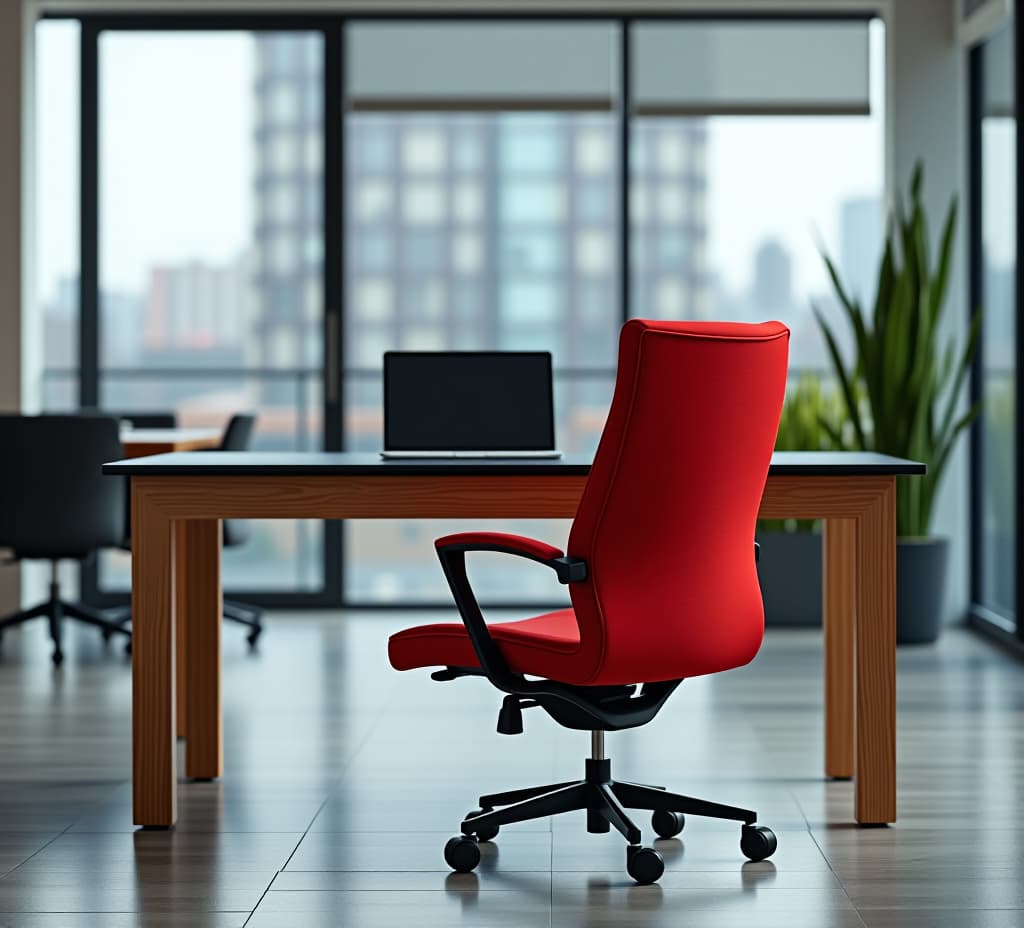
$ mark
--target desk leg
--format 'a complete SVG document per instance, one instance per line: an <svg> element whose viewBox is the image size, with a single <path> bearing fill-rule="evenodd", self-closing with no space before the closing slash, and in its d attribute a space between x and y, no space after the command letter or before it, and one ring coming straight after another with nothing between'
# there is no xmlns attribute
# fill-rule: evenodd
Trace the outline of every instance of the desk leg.
<svg viewBox="0 0 1024 928"><path fill-rule="evenodd" d="M177 550L179 604L179 622L185 626L187 681L185 698L187 736L185 772L189 778L210 779L221 776L223 768L221 682L221 632L222 598L220 573L221 523L218 519L184 520L178 522L177 541L184 547Z"/></svg>
<svg viewBox="0 0 1024 928"><path fill-rule="evenodd" d="M172 827L176 819L175 680L174 545L171 522L150 499L142 486L132 480L132 715L133 817L136 825Z"/></svg>
<svg viewBox="0 0 1024 928"><path fill-rule="evenodd" d="M896 821L895 727L896 491L894 478L890 478L872 503L858 520L857 545L857 612L855 642L856 722L855 817L860 824L882 824Z"/></svg>
<svg viewBox="0 0 1024 928"><path fill-rule="evenodd" d="M825 724L825 775L836 778L852 778L854 774L854 646L857 576L857 522L852 519L827 519L824 524L823 553L823 593Z"/></svg>
<svg viewBox="0 0 1024 928"><path fill-rule="evenodd" d="M186 696L187 678L186 666L187 662L186 627L182 611L184 607L187 571L182 569L184 565L180 562L180 553L186 550L187 542L184 529L187 524L183 519L173 522L174 542L179 561L176 566L175 575L175 593L176 615L175 627L176 637L176 729L177 737L183 739L187 737L187 719Z"/></svg>

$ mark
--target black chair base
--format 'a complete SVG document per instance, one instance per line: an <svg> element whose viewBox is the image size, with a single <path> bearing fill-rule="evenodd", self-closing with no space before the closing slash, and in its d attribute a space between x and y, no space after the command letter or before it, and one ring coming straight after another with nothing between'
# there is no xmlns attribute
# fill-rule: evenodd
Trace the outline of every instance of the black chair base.
<svg viewBox="0 0 1024 928"><path fill-rule="evenodd" d="M223 604L223 613L225 618L249 628L250 632L247 636L247 641L250 646L255 646L259 637L263 630L262 619L262 609L248 604L244 604L230 600L225 600Z"/></svg>
<svg viewBox="0 0 1024 928"><path fill-rule="evenodd" d="M246 639L251 648L255 646L263 630L262 617L263 610L258 607L229 600L223 600L223 612L224 618L247 627L250 631ZM115 621L118 627L122 629L131 621L130 609L125 609L118 616ZM108 633L104 631L104 637L109 637Z"/></svg>
<svg viewBox="0 0 1024 928"><path fill-rule="evenodd" d="M755 825L758 815L753 811L672 793L663 788L612 780L610 759L603 757L603 732L594 732L594 755L587 760L584 780L539 786L480 796L480 810L468 815L461 825L462 835L451 839L445 849L445 859L458 872L470 872L480 860L478 842L491 840L498 835L500 826L578 810L586 810L588 833L607 833L614 827L627 841L627 872L639 883L654 883L664 871L664 861L655 849L641 846L641 831L626 814L626 809L652 810L652 828L660 838L673 838L683 830L686 814L742 822L740 848L747 860L760 861L772 855L777 847L776 837L767 827Z"/></svg>
<svg viewBox="0 0 1024 928"><path fill-rule="evenodd" d="M77 603L73 603L60 598L58 585L54 582L50 583L50 599L29 609L17 612L0 620L0 638L4 630L19 625L36 618L45 617L49 620L50 635L54 645L52 660L54 666L59 666L63 663L62 639L63 619L70 618L98 628L102 631L105 641L113 634L125 635L128 639L125 650L130 654L131 650L131 633L118 622L107 617L100 612Z"/></svg>

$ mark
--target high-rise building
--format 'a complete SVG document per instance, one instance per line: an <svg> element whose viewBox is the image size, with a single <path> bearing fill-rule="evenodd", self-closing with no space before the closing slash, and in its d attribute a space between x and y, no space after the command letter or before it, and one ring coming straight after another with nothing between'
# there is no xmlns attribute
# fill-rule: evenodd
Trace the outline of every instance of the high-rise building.
<svg viewBox="0 0 1024 928"><path fill-rule="evenodd" d="M176 358L202 356L204 364L236 366L242 362L249 307L250 273L248 256L242 255L229 265L220 266L194 261L178 266L158 266L151 269L142 318L141 341L146 361L173 364ZM115 309L108 294L104 304L106 330L116 333L120 327L114 317ZM137 344L139 339L133 338L129 343Z"/></svg>
<svg viewBox="0 0 1024 928"><path fill-rule="evenodd" d="M851 296L857 298L866 306L873 303L877 290L877 276L880 256L879 247L883 222L882 201L876 197L865 197L844 201L840 207L840 235L839 268L844 285Z"/></svg>
<svg viewBox="0 0 1024 928"><path fill-rule="evenodd" d="M299 33L277 33L255 37L254 106L254 233L250 321L243 359L250 367L318 367L322 362L323 297L322 286L323 93L323 51L319 36ZM275 392L282 391L281 401L293 400L294 386L284 381L264 383L262 400L273 403Z"/></svg>
<svg viewBox="0 0 1024 928"><path fill-rule="evenodd" d="M707 256L707 124L704 118L637 119L631 135L630 225L631 245L631 285L633 312L640 317L705 319L711 316L712 283Z"/></svg>
<svg viewBox="0 0 1024 928"><path fill-rule="evenodd" d="M385 349L545 348L552 351L556 368L614 367L618 325L621 319L618 225L618 117L611 113L544 113L379 112L362 108L345 114L345 292L342 298L346 369L377 369ZM253 314L245 362L254 366L319 366L322 355L322 51L315 38L276 34L256 39ZM706 125L703 119L648 119L637 124L632 141L632 297L636 314L664 317L708 315L710 301L706 257ZM349 430L366 431L366 441L379 441L379 392L356 381L346 393L349 405L366 405L367 416L350 409ZM350 434L350 447L359 446L359 436Z"/></svg>
<svg viewBox="0 0 1024 928"><path fill-rule="evenodd" d="M768 315L789 309L793 303L792 280L792 257L782 244L774 239L761 244L755 253L752 298L760 313Z"/></svg>

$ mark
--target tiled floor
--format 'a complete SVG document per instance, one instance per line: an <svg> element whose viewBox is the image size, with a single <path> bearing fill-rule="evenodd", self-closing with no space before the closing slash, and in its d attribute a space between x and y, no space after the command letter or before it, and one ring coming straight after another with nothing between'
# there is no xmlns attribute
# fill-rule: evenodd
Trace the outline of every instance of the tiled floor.
<svg viewBox="0 0 1024 928"><path fill-rule="evenodd" d="M681 839L658 842L667 870L657 886L635 887L624 873L624 842L616 835L587 835L582 815L505 827L473 875L451 874L440 849L481 792L578 777L590 744L585 733L563 731L538 710L526 713L526 735L506 738L494 732L499 697L480 679L433 684L426 672L394 673L385 662L387 633L418 620L409 614L274 615L257 654L248 654L238 628L225 628L226 777L215 783L182 783L179 826L172 832L138 832L130 821L129 669L115 647L106 652L91 629L75 629L63 671L50 671L44 629L38 624L5 637L0 665L0 925L24 928L247 926L633 926L933 928L1016 928L1024 925L1024 668L961 630L947 633L938 647L899 652L899 824L866 830L851 825L852 786L821 779L821 641L817 633L772 632L755 664L729 674L685 683L647 729L608 735L615 775L756 809L779 836L779 851L769 863L743 863L736 825L690 818Z"/></svg>

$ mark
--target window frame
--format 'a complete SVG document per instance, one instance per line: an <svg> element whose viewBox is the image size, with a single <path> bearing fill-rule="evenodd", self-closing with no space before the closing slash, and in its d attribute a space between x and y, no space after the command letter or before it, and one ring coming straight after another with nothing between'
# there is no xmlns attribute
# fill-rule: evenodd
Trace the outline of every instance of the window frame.
<svg viewBox="0 0 1024 928"><path fill-rule="evenodd" d="M1012 478L1016 495L1013 532L1015 543L1014 571L1016 579L1013 614L1008 614L983 604L984 518L984 420L980 415L971 426L970 445L971 497L970 542L971 567L969 625L1024 656L1024 547L1021 543L1020 530L1024 523L1024 477L1020 457L1024 447L1024 382L1021 377L1024 366L1024 276L1019 251L1024 238L1024 212L1022 208L1024 173L1020 156L1024 148L1024 137L1017 108L1021 93L1021 69L1016 65L1013 79L1016 120L1016 195L1014 204L1017 250L1014 277L1015 330L1014 335L1014 424L1015 458ZM982 128L985 107L984 52L992 33L983 37L967 51L969 80L968 95L969 291L968 312L984 304L983 185L983 151ZM983 399L984 367L984 338L980 338L971 373L971 403L977 403ZM1023 24L1021 15L1012 20L1014 62L1019 61Z"/></svg>
<svg viewBox="0 0 1024 928"><path fill-rule="evenodd" d="M618 34L617 139L617 212L620 322L631 319L630 144L633 114L631 103L631 25L636 21L665 21L826 22L888 20L887 1L851 3L825 11L732 9L711 12L698 10L618 12L611 10L495 10L479 9L273 13L212 12L87 13L44 11L40 18L77 20L81 27L80 86L80 257L78 383L78 405L98 405L100 376L99 313L99 35L108 31L188 31L319 32L324 42L323 97L325 118L321 148L324 168L322 221L324 318L323 322L324 450L344 451L345 385L343 305L346 283L344 179L347 175L344 115L346 80L344 54L347 24L361 20L495 22L534 21L575 23L594 21L614 23ZM450 608L450 603L364 602L349 600L344 589L344 539L341 521L327 520L324 529L324 588L316 592L231 591L231 595L267 607L391 609L412 605L419 609ZM81 567L81 588L84 599L105 606L124 604L128 594L100 590L95 563ZM514 602L489 602L492 607L523 606Z"/></svg>

